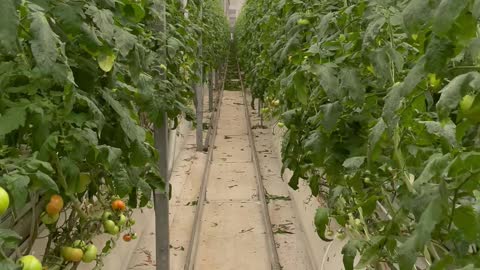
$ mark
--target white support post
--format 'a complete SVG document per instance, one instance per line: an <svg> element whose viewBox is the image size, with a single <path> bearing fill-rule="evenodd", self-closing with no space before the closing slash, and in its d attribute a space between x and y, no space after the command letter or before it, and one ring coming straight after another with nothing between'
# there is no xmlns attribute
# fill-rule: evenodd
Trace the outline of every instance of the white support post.
<svg viewBox="0 0 480 270"><path fill-rule="evenodd" d="M169 135L168 118L167 113L163 111L160 126L155 126L154 131L154 137L155 147L159 154L158 166L162 177L165 183L165 188L163 191L154 189L155 224L156 254L156 270L169 270L170 266L169 229L169 177L168 172L169 158L168 139ZM154 3L154 9L158 11L160 15L159 21L157 23L158 31L166 41L167 28L166 17L166 5L165 0L156 0ZM159 53L160 63L166 66L167 57L166 52L166 43ZM166 71L162 69L161 80L165 80L166 76Z"/></svg>
<svg viewBox="0 0 480 270"><path fill-rule="evenodd" d="M203 151L204 146L203 143L203 90L204 86L203 65L199 60L198 74L200 81L195 87L195 93L197 102L196 111L197 128L196 129L196 139L197 151ZM203 34L201 34L199 42L198 54L198 58L202 60L203 50ZM203 20L203 0L199 0L200 6L200 20Z"/></svg>

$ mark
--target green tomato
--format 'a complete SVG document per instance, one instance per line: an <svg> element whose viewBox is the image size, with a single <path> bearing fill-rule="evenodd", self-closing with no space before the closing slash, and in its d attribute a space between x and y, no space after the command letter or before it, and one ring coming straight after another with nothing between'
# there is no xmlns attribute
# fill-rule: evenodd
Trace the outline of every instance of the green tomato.
<svg viewBox="0 0 480 270"><path fill-rule="evenodd" d="M42 265L40 261L35 257L31 255L26 255L28 256L24 256L19 259L19 262L22 266L22 270L42 270Z"/></svg>
<svg viewBox="0 0 480 270"><path fill-rule="evenodd" d="M306 25L310 24L310 21L306 19L299 19L297 22L298 25Z"/></svg>
<svg viewBox="0 0 480 270"><path fill-rule="evenodd" d="M127 221L127 226L129 227L133 226L136 222L135 219L131 218Z"/></svg>
<svg viewBox="0 0 480 270"><path fill-rule="evenodd" d="M285 127L285 124L282 122L280 122L276 125L279 125L277 126L281 128Z"/></svg>
<svg viewBox="0 0 480 270"><path fill-rule="evenodd" d="M110 234L114 234L115 228L116 227L117 227L114 221L110 220L107 220L103 223L105 231Z"/></svg>
<svg viewBox="0 0 480 270"><path fill-rule="evenodd" d="M112 215L113 215L112 212L108 211L105 211L102 216L102 220L104 221L109 220Z"/></svg>
<svg viewBox="0 0 480 270"><path fill-rule="evenodd" d="M9 196L5 189L4 190L1 186L0 188L0 215L3 215L7 210L9 206L10 201Z"/></svg>
<svg viewBox="0 0 480 270"><path fill-rule="evenodd" d="M125 215L121 214L119 218L119 221L117 223L118 226L123 226L127 223L127 219Z"/></svg>
<svg viewBox="0 0 480 270"><path fill-rule="evenodd" d="M58 220L60 215L58 212L56 215L52 216L49 215L45 212L43 212L40 217L43 224L50 225L56 223Z"/></svg>
<svg viewBox="0 0 480 270"><path fill-rule="evenodd" d="M96 246L92 244L91 244L86 247L84 254L82 258L82 261L86 263L89 263L95 260L96 260L97 256L98 250Z"/></svg>

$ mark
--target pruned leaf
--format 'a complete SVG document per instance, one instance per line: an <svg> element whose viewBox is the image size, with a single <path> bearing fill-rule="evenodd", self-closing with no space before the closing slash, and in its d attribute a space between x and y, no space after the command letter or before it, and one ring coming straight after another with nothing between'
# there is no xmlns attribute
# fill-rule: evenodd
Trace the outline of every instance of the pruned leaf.
<svg viewBox="0 0 480 270"><path fill-rule="evenodd" d="M320 238L325 241L333 241L325 236L326 229L329 222L329 210L326 208L318 208L315 215L315 225L317 233Z"/></svg>

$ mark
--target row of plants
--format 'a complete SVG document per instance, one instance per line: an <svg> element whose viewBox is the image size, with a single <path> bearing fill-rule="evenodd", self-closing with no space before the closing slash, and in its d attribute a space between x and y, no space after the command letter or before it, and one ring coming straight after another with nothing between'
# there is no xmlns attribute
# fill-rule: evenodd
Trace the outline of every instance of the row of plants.
<svg viewBox="0 0 480 270"><path fill-rule="evenodd" d="M314 196L320 195L327 204L316 212L315 223L318 234L324 241L331 241L334 236L349 239L342 251L345 269L369 268L411 270L416 268L443 269L476 269L480 267L479 251L480 227L480 125L480 64L480 43L479 34L480 2L472 0L386 0L378 1L356 0L248 0L236 26L236 39L241 65L253 95L267 105L263 112L279 118L279 125L286 127L282 150L284 167L294 172L289 185L297 189L300 179L307 181ZM332 232L333 221L342 227L338 232Z"/></svg>
<svg viewBox="0 0 480 270"><path fill-rule="evenodd" d="M191 103L192 95L191 85L201 79L196 72L198 65L206 65L209 71L219 68L227 53L229 27L217 0L191 1L184 4L176 0L1 0L0 8L0 216L9 214L17 221L27 208L32 225L26 250L17 248L27 235L19 235L10 228L0 229L0 269L4 270L74 269L81 263L96 263L94 270L103 268L102 260L111 250L120 236L127 242L137 237L131 226L136 222L132 217L133 209L149 206L153 189L164 190L165 186L157 165L159 154L154 147L153 125L161 125L162 114L166 112L174 127L180 118L192 119ZM49 238L42 261L29 254L42 224L49 230L40 234ZM112 235L103 248L97 248L92 241L96 236L104 233ZM203 47L208 53L198 58L198 41L201 36L209 37L204 40ZM24 255L17 263L15 259L19 254ZM167 10L163 15L162 4Z"/></svg>

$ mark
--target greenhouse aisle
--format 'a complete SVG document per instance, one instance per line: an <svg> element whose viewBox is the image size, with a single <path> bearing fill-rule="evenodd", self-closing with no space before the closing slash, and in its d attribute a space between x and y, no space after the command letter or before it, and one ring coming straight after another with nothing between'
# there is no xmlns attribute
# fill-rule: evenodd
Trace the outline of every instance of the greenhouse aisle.
<svg viewBox="0 0 480 270"><path fill-rule="evenodd" d="M223 98L212 162L206 197L207 201L202 219L202 226L195 269L203 270L212 269L269 269L269 263L265 235L265 228L263 224L261 212L261 205L258 200L254 167L251 157L251 148L248 141L247 124L245 117L243 98L241 92L226 91Z"/></svg>

